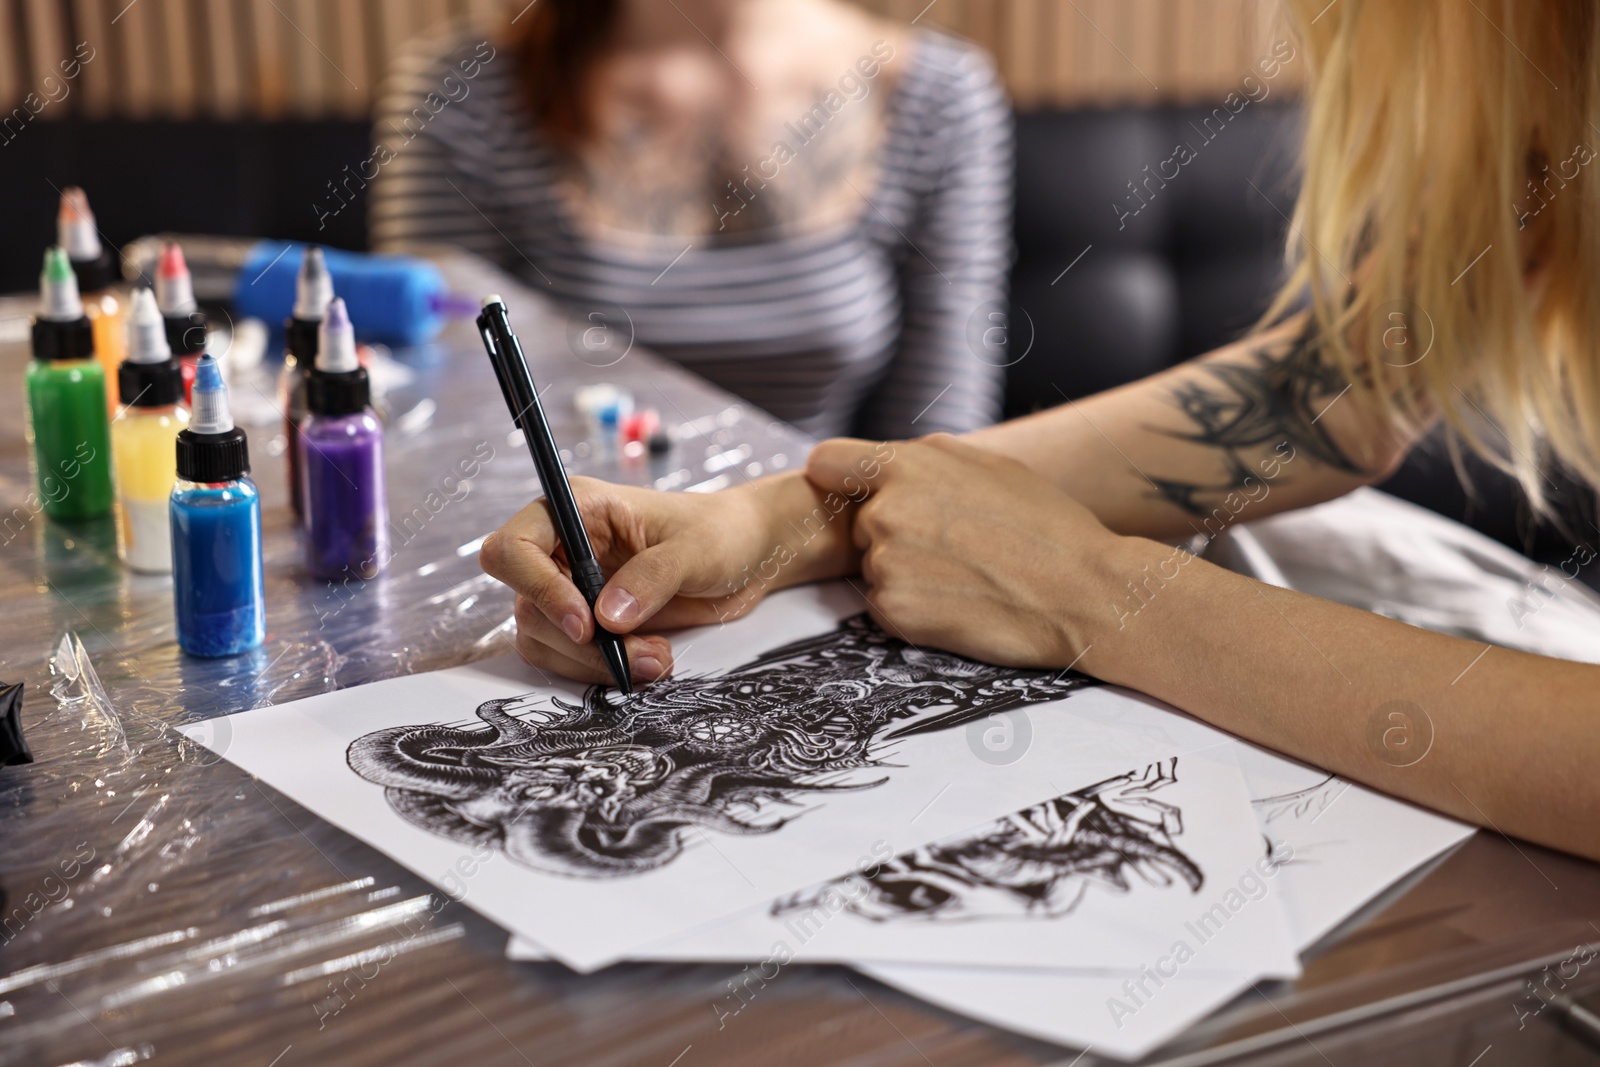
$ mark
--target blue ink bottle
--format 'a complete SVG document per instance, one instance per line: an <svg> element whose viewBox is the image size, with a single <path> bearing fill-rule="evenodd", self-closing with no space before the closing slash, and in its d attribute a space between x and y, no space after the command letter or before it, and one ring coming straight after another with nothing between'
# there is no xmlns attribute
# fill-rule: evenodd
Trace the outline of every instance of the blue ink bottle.
<svg viewBox="0 0 1600 1067"><path fill-rule="evenodd" d="M231 656L261 646L265 633L260 496L250 477L246 436L233 422L219 366L211 355L204 355L197 365L190 426L178 434L176 450L177 478L170 500L176 626L179 645L189 654L205 657Z"/></svg>
<svg viewBox="0 0 1600 1067"><path fill-rule="evenodd" d="M383 427L370 406L370 386L367 372L359 365L351 323L343 299L333 298L321 323L316 360L305 381L307 411L298 436L308 568L313 576L326 580L372 579L383 569L389 558L388 519L386 501Z"/></svg>

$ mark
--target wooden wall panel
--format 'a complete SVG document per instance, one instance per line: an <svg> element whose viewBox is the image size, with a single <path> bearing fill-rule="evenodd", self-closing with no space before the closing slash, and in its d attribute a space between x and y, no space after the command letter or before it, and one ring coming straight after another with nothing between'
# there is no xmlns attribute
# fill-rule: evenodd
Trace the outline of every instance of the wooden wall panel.
<svg viewBox="0 0 1600 1067"><path fill-rule="evenodd" d="M106 0L73 0L71 8L75 33L74 48L80 43L93 50L84 54L93 56L90 62L82 66L74 89L76 114L97 117L110 113L113 107L117 86L112 60L107 56L104 43L109 38L109 20L116 11L106 12Z"/></svg>
<svg viewBox="0 0 1600 1067"><path fill-rule="evenodd" d="M1019 106L1032 107L1049 97L1046 37L1050 27L1043 5L1033 0L1013 0L1003 8L1004 33L1001 47L996 49L997 62L1010 73L1008 79L1012 95Z"/></svg>
<svg viewBox="0 0 1600 1067"><path fill-rule="evenodd" d="M235 0L202 0L200 15L200 83L203 87L199 107L202 112L222 118L235 118L245 114L249 76L240 30L241 24Z"/></svg>
<svg viewBox="0 0 1600 1067"><path fill-rule="evenodd" d="M95 60L83 68L70 105L49 107L41 118L67 115L274 117L360 116L369 108L388 60L417 35L441 38L456 24L490 33L530 5L525 0L0 0L0 113L8 112L82 40L95 50ZM892 19L945 28L989 49L1019 105L1064 107L1221 99L1285 33L1275 0L859 0L864 6ZM1301 72L1291 65L1273 89L1292 88Z"/></svg>
<svg viewBox="0 0 1600 1067"><path fill-rule="evenodd" d="M119 81L114 99L117 112L136 118L152 118L165 110L166 95L161 56L161 38L158 5L137 1L113 14L106 53L114 52L120 59Z"/></svg>
<svg viewBox="0 0 1600 1067"><path fill-rule="evenodd" d="M12 109L21 102L28 92L24 64L27 57L27 48L15 30L18 25L16 7L18 0L0 0L0 116L9 115ZM1 136L15 136L9 133Z"/></svg>
<svg viewBox="0 0 1600 1067"><path fill-rule="evenodd" d="M53 76L59 83L60 61L71 55L71 47L66 40L66 30L59 16L59 0L25 0L26 28L25 44L30 60L23 69L28 70L29 88L45 100L47 89L42 83L46 75Z"/></svg>
<svg viewBox="0 0 1600 1067"><path fill-rule="evenodd" d="M273 1L252 0L246 4L249 20L244 29L246 36L244 46L250 50L253 94L251 112L264 118L280 118L290 111L289 82L292 76L283 39L284 18Z"/></svg>
<svg viewBox="0 0 1600 1067"><path fill-rule="evenodd" d="M200 113L203 107L200 91L200 64L196 46L199 36L199 7L190 0L159 0L161 29L161 46L164 50L160 73L167 87L166 103L162 113L178 118L188 118Z"/></svg>
<svg viewBox="0 0 1600 1067"><path fill-rule="evenodd" d="M334 96L338 101L337 112L347 116L357 116L364 113L377 78L372 69L372 57L368 49L361 0L333 0L337 51L333 53L335 61L347 77L340 77L334 87Z"/></svg>
<svg viewBox="0 0 1600 1067"><path fill-rule="evenodd" d="M285 97L290 115L310 117L325 109L322 105L327 99L326 76L338 77L323 58L327 51L316 42L320 35L317 14L320 0L270 0L277 26L282 54L285 58Z"/></svg>

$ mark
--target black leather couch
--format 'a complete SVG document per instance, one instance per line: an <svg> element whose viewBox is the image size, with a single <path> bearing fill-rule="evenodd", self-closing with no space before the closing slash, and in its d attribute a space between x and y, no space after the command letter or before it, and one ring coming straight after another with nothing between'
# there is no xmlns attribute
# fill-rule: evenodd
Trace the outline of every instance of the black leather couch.
<svg viewBox="0 0 1600 1067"><path fill-rule="evenodd" d="M1207 108L1118 109L1024 113L1018 116L1017 263L1013 277L1014 335L1031 322L1034 347L1008 373L1008 415L1048 407L1144 376L1235 338L1259 317L1280 274L1286 222L1293 200L1297 109L1274 102L1250 103L1219 132ZM320 226L315 206L323 201L325 182L368 155L368 127L361 122L66 122L33 123L0 149L0 201L13 207L0 220L0 292L34 287L40 250L54 237L55 189L74 182L89 187L102 232L113 243L163 229L310 240L348 249L366 247L365 204L353 204ZM1471 524L1538 559L1560 560L1570 541L1549 526L1532 523L1515 487L1494 471L1471 464L1474 494L1463 489L1441 447L1420 449L1386 488ZM1574 492L1567 524L1576 536L1596 536L1592 495ZM1182 141L1195 156L1177 168L1165 163Z"/></svg>
<svg viewBox="0 0 1600 1067"><path fill-rule="evenodd" d="M1206 142L1197 123L1207 115L1198 109L1104 110L1021 114L1018 119L1016 229L1018 260L1013 275L1012 302L1016 329L1034 326L1034 349L1010 370L1006 410L1010 416L1062 402L1061 392L1076 398L1153 373L1239 336L1264 310L1283 263L1284 217L1294 199L1293 158L1297 119L1293 109L1252 104ZM1169 162L1178 143L1195 146L1194 157L1181 167Z"/></svg>

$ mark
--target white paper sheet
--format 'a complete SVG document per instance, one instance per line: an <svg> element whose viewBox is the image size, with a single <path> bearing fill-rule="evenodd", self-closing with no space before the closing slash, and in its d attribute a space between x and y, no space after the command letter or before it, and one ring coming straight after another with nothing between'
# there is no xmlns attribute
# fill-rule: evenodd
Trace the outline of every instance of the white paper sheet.
<svg viewBox="0 0 1600 1067"><path fill-rule="evenodd" d="M1443 852L1463 842L1475 832L1475 827L1371 790L1241 741L1236 755L1250 789L1262 831L1281 851L1286 844L1292 854L1280 869L1291 926L1298 948L1308 948L1395 882Z"/></svg>
<svg viewBox="0 0 1600 1067"><path fill-rule="evenodd" d="M1069 796L969 830L859 875L816 886L628 954L631 960L745 960L769 958L775 951L800 962L916 962L1058 969L1135 968L1142 962L1198 973L1294 977L1300 969L1281 903L1268 897L1273 876L1230 737L1140 695L1108 687L1083 693L1052 713L1079 719L1078 744L1127 754L1132 770L1100 785L1051 777ZM1094 795L1072 797L1092 785Z"/></svg>
<svg viewBox="0 0 1600 1067"><path fill-rule="evenodd" d="M677 676L627 703L627 722L597 694L554 679L543 685L515 657L382 682L235 715L218 752L321 816L372 844L449 893L581 971L605 966L639 946L853 869L863 856L898 853L1056 796L1070 783L1102 782L1136 764L1114 744L1089 742L1085 717L1053 713L1088 693L1070 675L1009 671L910 648L851 618L864 606L847 585L797 588L770 598L744 620L681 634ZM988 711L1012 704L1004 721L1032 734L1022 759L986 758L981 740ZM906 733L932 720L972 719L965 727ZM802 646L774 659L761 654L796 641ZM197 741L218 733L195 728Z"/></svg>
<svg viewBox="0 0 1600 1067"><path fill-rule="evenodd" d="M1249 785L1261 829L1283 860L1270 889L1285 904L1299 949L1309 947L1399 879L1472 835L1473 827L1361 787L1239 741L1238 762ZM1004 1028L1117 1058L1136 1059L1159 1047L1254 984L1258 975L1213 976L1189 969L1159 986L1148 976L1131 974L1043 973L1013 969L988 971L966 967L868 964L857 969L907 993Z"/></svg>

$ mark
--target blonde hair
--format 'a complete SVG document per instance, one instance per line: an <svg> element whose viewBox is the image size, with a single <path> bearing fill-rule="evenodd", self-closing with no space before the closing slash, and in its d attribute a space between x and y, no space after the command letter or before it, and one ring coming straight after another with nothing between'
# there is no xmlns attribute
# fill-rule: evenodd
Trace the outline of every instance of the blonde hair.
<svg viewBox="0 0 1600 1067"><path fill-rule="evenodd" d="M1600 488L1600 120L1600 24L1593 0L1288 0L1306 57L1309 91L1303 186L1291 227L1291 275L1268 316L1280 317L1307 295L1327 351L1359 390L1400 428L1416 430L1438 412L1474 450L1517 475L1536 507L1545 506L1546 472L1561 467Z"/></svg>

